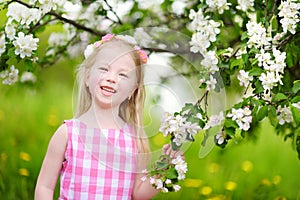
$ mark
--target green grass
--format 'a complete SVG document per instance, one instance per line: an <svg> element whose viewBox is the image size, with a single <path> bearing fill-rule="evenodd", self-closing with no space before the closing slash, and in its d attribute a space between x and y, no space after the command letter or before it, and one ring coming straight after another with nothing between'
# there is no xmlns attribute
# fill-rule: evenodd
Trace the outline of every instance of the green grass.
<svg viewBox="0 0 300 200"><path fill-rule="evenodd" d="M238 144L231 143L227 149L214 148L212 152L202 159L198 158L200 143L200 137L187 149L185 156L189 166L186 181L181 182L182 190L176 193L165 194L161 193L153 199L256 199L266 200L271 199L300 199L300 162L297 158L296 152L292 150L290 143L282 141L282 137L277 136L266 120L257 133L259 137L256 142L242 142ZM73 116L72 101L73 79L72 70L67 66L59 68L55 67L40 72L42 82L37 87L13 86L0 86L0 194L1 198L10 200L23 199L33 199L34 188L37 176L51 136L62 121ZM169 140L160 135L151 136L152 147L158 149ZM226 182L228 186L226 190L225 186Z"/></svg>

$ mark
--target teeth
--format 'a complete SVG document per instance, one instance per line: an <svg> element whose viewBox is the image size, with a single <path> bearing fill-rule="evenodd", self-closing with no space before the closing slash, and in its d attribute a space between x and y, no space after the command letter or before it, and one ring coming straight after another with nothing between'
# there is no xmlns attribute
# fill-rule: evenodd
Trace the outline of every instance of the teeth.
<svg viewBox="0 0 300 200"><path fill-rule="evenodd" d="M109 92L114 93L116 91L114 89L105 87L101 87L101 89L102 89Z"/></svg>

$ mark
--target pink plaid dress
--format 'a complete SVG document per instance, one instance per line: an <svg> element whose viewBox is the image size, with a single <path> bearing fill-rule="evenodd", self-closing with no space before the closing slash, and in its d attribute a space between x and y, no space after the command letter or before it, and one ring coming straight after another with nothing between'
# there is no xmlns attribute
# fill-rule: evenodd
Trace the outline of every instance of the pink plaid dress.
<svg viewBox="0 0 300 200"><path fill-rule="evenodd" d="M131 127L126 124L121 130L109 129L105 129L89 128L83 123L76 119L71 120L66 120L65 122L68 128L68 142L65 154L65 160L63 164L60 180L60 200L65 199L82 199L86 200L93 199L110 199L108 200L117 199L131 199L132 192L135 176L135 172L136 164L133 131Z"/></svg>

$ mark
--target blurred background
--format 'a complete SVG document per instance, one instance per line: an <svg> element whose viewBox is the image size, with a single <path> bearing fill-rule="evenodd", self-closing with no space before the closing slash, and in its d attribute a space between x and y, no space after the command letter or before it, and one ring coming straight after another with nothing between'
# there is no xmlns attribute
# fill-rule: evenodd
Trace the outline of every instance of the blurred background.
<svg viewBox="0 0 300 200"><path fill-rule="evenodd" d="M25 200L33 199L36 180L51 136L64 119L69 119L73 117L73 103L74 69L81 62L82 58L61 60L51 67L37 70L38 82L33 85L18 84L11 86L0 84L0 199L9 200ZM232 142L224 149L215 146L204 158L199 158L199 151L202 139L200 133L196 140L186 150L185 155L188 166L187 179L179 183L183 188L178 193L160 193L153 199L203 199L226 200L234 199L253 200L284 200L288 199L295 200L300 199L300 162L289 141L283 141L282 137L277 136L272 126L266 119L258 129L251 141L236 143ZM166 138L151 127L159 127L161 116L152 112L153 106L155 107L157 96L150 92L145 109L145 124L152 124L146 130L149 136L152 149L157 150L170 141ZM234 103L238 95L235 91L226 91L227 105ZM47 40L47 35L57 27L50 27L41 38ZM0 24L4 23L4 14L0 12ZM41 42L41 49L45 48L45 42ZM185 96L184 91L181 92L180 97Z"/></svg>
<svg viewBox="0 0 300 200"><path fill-rule="evenodd" d="M50 68L43 69L38 71L39 82L34 85L19 85L9 86L0 84L0 199L19 200L33 199L34 189L39 170L51 136L64 119L73 118L73 100L74 70L80 61L79 57L78 60L62 60ZM159 194L153 199L259 199L263 200L270 199L300 199L300 164L296 152L292 150L290 141L282 141L282 137L278 136L268 122L264 121L261 127L259 127L255 138L249 142L232 143L224 149L216 147L206 156L200 159L198 155L202 140L200 134L196 141L187 148L185 156L188 163L187 179L181 182L182 190L176 193ZM159 149L165 144L169 142L169 138L164 138L162 134L153 134L156 130L147 129L147 132L151 135L150 140L153 149ZM145 123L156 123L152 126L159 127L160 116L150 115L150 109L155 101L147 101L145 112ZM226 94L228 103L236 98L229 90ZM150 93L147 98L152 98Z"/></svg>

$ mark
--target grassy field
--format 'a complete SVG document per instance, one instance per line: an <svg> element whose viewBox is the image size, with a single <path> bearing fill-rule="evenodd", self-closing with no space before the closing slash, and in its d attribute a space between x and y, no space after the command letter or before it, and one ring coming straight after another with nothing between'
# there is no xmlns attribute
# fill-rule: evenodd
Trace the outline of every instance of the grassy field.
<svg viewBox="0 0 300 200"><path fill-rule="evenodd" d="M201 159L197 158L201 141L199 139L186 150L186 159L189 164L187 179L181 183L182 190L176 193L160 194L154 199L256 199L267 200L300 199L300 163L295 152L291 148L290 143L282 141L281 137L276 136L267 120L259 130L259 139L255 142L232 144L224 150L215 147L209 155ZM18 86L0 86L0 198L5 200L32 199L36 180L50 137L62 121L72 117L73 113L72 107L73 77L72 73L73 69L69 69L67 63L62 63L64 67L55 67L38 72L42 81L35 87L18 85ZM153 148L159 148L169 141L161 135L155 135L151 140Z"/></svg>

